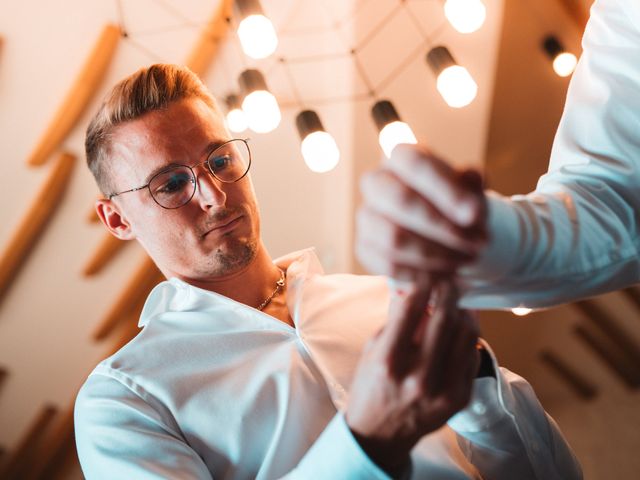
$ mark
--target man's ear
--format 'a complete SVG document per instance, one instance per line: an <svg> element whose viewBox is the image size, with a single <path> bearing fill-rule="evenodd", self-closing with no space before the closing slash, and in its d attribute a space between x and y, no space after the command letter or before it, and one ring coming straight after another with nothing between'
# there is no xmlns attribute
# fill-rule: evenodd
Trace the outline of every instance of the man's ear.
<svg viewBox="0 0 640 480"><path fill-rule="evenodd" d="M98 217L110 232L112 234L116 237L122 240L130 240L135 238L128 220L113 201L106 199L100 199L96 201L95 207Z"/></svg>

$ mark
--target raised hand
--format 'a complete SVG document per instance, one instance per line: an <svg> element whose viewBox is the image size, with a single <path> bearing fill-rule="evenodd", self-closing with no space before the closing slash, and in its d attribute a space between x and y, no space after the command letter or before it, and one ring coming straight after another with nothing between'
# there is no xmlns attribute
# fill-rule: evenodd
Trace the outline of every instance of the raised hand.
<svg viewBox="0 0 640 480"><path fill-rule="evenodd" d="M399 280L414 282L427 273L451 274L462 265L475 259L487 241L487 226L486 201L479 173L473 170L457 170L422 147L411 145L399 145L380 169L364 175L361 181L363 204L358 212L356 234L356 254L362 265L372 273L386 275Z"/></svg>
<svg viewBox="0 0 640 480"><path fill-rule="evenodd" d="M392 475L397 473L407 466L410 450L421 437L439 428L452 416L468 403L479 360L477 349L478 327L471 313L456 308L457 295L453 286L448 282L442 282L432 287L423 284L404 296L396 295L391 304L389 321L383 330L367 346L357 368L351 388L346 420L357 440L373 461Z"/></svg>

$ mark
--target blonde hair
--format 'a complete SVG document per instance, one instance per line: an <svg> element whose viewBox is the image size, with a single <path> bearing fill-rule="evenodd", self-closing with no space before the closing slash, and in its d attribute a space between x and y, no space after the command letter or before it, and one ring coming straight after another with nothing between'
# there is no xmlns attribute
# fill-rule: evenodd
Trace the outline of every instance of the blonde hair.
<svg viewBox="0 0 640 480"><path fill-rule="evenodd" d="M87 129L85 141L86 162L104 196L113 193L113 188L109 161L112 144L112 134L116 126L138 118L149 112L166 108L171 102L187 98L200 98L215 112L219 112L215 99L202 82L192 71L185 67L167 64L157 64L141 69L118 83L105 98L99 110L91 121Z"/></svg>

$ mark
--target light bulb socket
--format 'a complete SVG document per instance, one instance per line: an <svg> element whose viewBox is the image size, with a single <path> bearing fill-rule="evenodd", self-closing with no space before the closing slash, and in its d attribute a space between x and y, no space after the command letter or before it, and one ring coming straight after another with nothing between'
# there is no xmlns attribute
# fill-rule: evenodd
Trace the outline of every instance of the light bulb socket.
<svg viewBox="0 0 640 480"><path fill-rule="evenodd" d="M241 109L241 101L240 97L236 94L230 94L225 97L225 103L229 112L235 109Z"/></svg>
<svg viewBox="0 0 640 480"><path fill-rule="evenodd" d="M239 83L243 94L245 96L255 91L262 90L269 91L264 77L261 72L255 69L248 69L243 71L240 75L239 79Z"/></svg>
<svg viewBox="0 0 640 480"><path fill-rule="evenodd" d="M251 15L265 15L261 5L258 0L235 0L234 4L238 12L241 19L243 19Z"/></svg>
<svg viewBox="0 0 640 480"><path fill-rule="evenodd" d="M302 141L310 134L317 131L325 131L321 121L318 115L315 111L309 110L305 110L296 115L296 126L301 139Z"/></svg>
<svg viewBox="0 0 640 480"><path fill-rule="evenodd" d="M543 50L546 52L550 59L554 60L557 56L565 51L564 47L562 45L559 41L555 35L549 35L543 39L542 46Z"/></svg>
<svg viewBox="0 0 640 480"><path fill-rule="evenodd" d="M380 100L373 106L371 111L373 119L379 131L381 131L388 124L396 121L400 121L400 118L395 108L391 102L387 100Z"/></svg>
<svg viewBox="0 0 640 480"><path fill-rule="evenodd" d="M451 66L457 65L457 63L448 49L444 46L438 46L431 49L426 56L426 62L437 77L444 69L445 69Z"/></svg>

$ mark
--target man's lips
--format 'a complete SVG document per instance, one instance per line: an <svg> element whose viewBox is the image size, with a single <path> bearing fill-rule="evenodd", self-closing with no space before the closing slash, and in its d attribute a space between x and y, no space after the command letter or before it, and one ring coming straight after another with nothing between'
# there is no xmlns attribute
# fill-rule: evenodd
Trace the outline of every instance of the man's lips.
<svg viewBox="0 0 640 480"><path fill-rule="evenodd" d="M242 214L223 221L211 227L207 230L203 236L204 238L208 235L213 232L224 232L231 229L235 227L243 217Z"/></svg>

